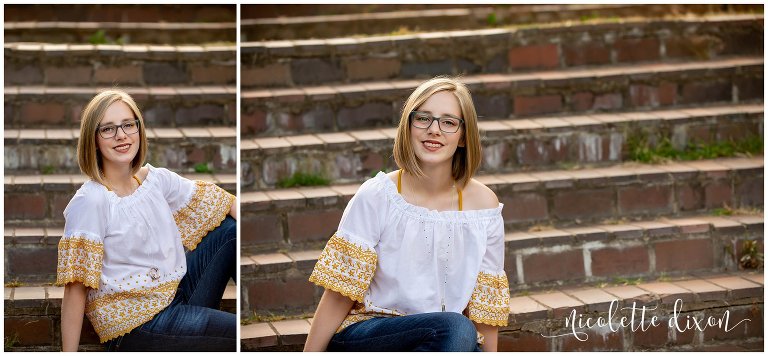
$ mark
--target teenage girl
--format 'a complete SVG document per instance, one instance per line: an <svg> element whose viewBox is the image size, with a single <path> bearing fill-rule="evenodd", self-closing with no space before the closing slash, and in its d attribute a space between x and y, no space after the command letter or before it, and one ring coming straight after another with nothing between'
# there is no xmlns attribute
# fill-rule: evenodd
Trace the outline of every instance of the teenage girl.
<svg viewBox="0 0 768 356"><path fill-rule="evenodd" d="M401 169L387 174L382 172L362 185L346 207L338 229L328 242L309 280L326 288L315 313L304 351L457 351L496 351L498 326L506 326L509 312L509 287L504 268L504 225L501 213L503 206L492 191L472 177L480 165L481 151L476 112L468 88L456 80L439 77L420 84L405 103L393 149L395 161Z"/></svg>
<svg viewBox="0 0 768 356"><path fill-rule="evenodd" d="M83 111L77 153L80 170L91 179L80 187L65 209L65 232L58 246L57 285L65 286L61 323L63 351L77 351L85 313L108 351L232 351L236 350L236 316L219 310L219 305L228 280L235 278L236 228L236 210L235 197L214 184L186 179L166 169L144 165L147 149L147 138L143 118L134 100L122 90L107 90L96 95Z"/></svg>

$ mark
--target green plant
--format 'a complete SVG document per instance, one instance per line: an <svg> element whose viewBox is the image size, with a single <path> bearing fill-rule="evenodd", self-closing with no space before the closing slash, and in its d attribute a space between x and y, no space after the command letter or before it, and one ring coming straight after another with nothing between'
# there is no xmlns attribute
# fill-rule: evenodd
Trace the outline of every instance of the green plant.
<svg viewBox="0 0 768 356"><path fill-rule="evenodd" d="M629 285L636 285L642 282L642 278L638 278L634 279L622 277L617 277L616 279L615 277L613 283L616 285L620 285L624 286Z"/></svg>
<svg viewBox="0 0 768 356"><path fill-rule="evenodd" d="M92 35L88 38L89 43L96 45L101 44L107 44L108 42L107 38L106 37L106 33L103 29L99 29Z"/></svg>
<svg viewBox="0 0 768 356"><path fill-rule="evenodd" d="M12 335L4 337L4 351L8 351L19 343L18 333L14 332Z"/></svg>
<svg viewBox="0 0 768 356"><path fill-rule="evenodd" d="M497 16L495 12L490 12L492 13L489 13L486 19L486 21L489 26L497 26L498 24L498 20Z"/></svg>
<svg viewBox="0 0 768 356"><path fill-rule="evenodd" d="M638 132L629 136L627 140L628 154L630 160L646 163L660 163L671 160L691 160L710 159L722 157L731 157L741 155L750 155L762 153L763 149L763 138L758 135L751 135L740 140L719 141L712 143L689 142L682 150L675 149L668 137L661 137L655 145L651 145L647 134L642 132Z"/></svg>
<svg viewBox="0 0 768 356"><path fill-rule="evenodd" d="M208 163L199 163L194 166L195 173L213 173L213 170L209 167Z"/></svg>
<svg viewBox="0 0 768 356"><path fill-rule="evenodd" d="M739 266L744 269L759 269L763 268L764 262L764 256L760 249L759 242L755 240L748 240L743 242L741 252L742 257L739 260Z"/></svg>
<svg viewBox="0 0 768 356"><path fill-rule="evenodd" d="M323 177L319 175L313 174L309 174L300 172L296 172L290 177L281 180L276 184L280 187L284 188L288 188L298 186L325 186L330 184L330 180Z"/></svg>
<svg viewBox="0 0 768 356"><path fill-rule="evenodd" d="M12 288L19 287L23 286L24 284L17 279L14 279L14 280L7 282L4 285L4 287L8 288Z"/></svg>
<svg viewBox="0 0 768 356"><path fill-rule="evenodd" d="M51 165L46 165L42 167L41 166L40 172L41 170L41 174L45 175L49 175L55 173L55 167Z"/></svg>

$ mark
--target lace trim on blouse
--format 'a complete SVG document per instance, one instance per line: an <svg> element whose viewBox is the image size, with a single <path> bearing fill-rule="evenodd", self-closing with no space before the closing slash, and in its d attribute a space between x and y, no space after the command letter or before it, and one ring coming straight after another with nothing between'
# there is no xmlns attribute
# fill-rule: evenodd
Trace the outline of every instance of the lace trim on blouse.
<svg viewBox="0 0 768 356"><path fill-rule="evenodd" d="M85 312L99 336L102 343L128 333L137 327L152 319L158 313L170 304L174 297L180 280L166 282L155 287L136 289L103 296L88 302L86 306Z"/></svg>
<svg viewBox="0 0 768 356"><path fill-rule="evenodd" d="M364 295L373 277L377 262L377 256L375 250L361 247L338 236L333 235L322 252L308 281L337 292L359 302L363 302Z"/></svg>
<svg viewBox="0 0 768 356"><path fill-rule="evenodd" d="M476 284L468 305L468 315L470 319L476 322L493 326L507 326L509 315L509 303L510 297L507 277L504 273L500 274L492 274L483 272L479 272Z"/></svg>
<svg viewBox="0 0 768 356"><path fill-rule="evenodd" d="M57 278L55 285L63 286L72 282L81 282L86 286L95 289L99 289L99 282L101 274L103 259L103 244L99 242L93 241L83 236L63 237L59 242L58 247Z"/></svg>
<svg viewBox="0 0 768 356"><path fill-rule="evenodd" d="M185 206L173 213L176 224L180 232L183 245L190 250L194 250L203 237L209 232L219 226L229 212L236 197L225 190L212 183L200 181L195 181L195 187L194 192Z"/></svg>

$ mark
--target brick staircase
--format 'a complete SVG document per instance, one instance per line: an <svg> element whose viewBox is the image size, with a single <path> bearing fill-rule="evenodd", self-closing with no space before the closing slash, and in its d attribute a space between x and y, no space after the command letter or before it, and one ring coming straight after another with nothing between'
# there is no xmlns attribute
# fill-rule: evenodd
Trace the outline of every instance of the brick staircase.
<svg viewBox="0 0 768 356"><path fill-rule="evenodd" d="M51 286L55 280L57 245L64 228L63 210L75 191L87 178L79 172L76 155L80 111L100 89L114 87L123 89L133 95L144 115L150 147L148 162L155 166L166 167L189 178L215 182L234 194L236 190L236 7L232 5L64 5L7 5L5 9L5 109L4 136L5 142L4 217L5 351L59 351L61 343L60 310L63 288ZM82 350L103 350L87 318L83 326ZM236 288L233 283L227 290L221 309L236 311ZM102 38L94 43L88 41L100 30L104 31Z"/></svg>
<svg viewBox="0 0 768 356"><path fill-rule="evenodd" d="M460 75L471 91L479 114L484 156L478 179L493 189L505 206L506 264L513 300L509 326L500 331L500 351L762 350L763 273L739 268L745 241L763 247L763 156L730 155L722 158L649 164L632 161L638 150L661 147L665 142L675 148L763 139L763 18L754 7L595 5L434 7L309 5L290 7L244 4L241 34L241 139L241 285L242 349L264 351L301 350L322 290L306 281L328 237L335 231L344 208L362 182L380 170L395 170L391 149L402 102L421 81L436 75ZM581 328L591 338L583 343L571 337L544 338L567 333L565 319L570 309L603 316L611 299L622 309L637 301L657 309L652 313L667 323L679 296L686 304L679 318L721 316L729 309L732 319L752 319L729 332L671 330L661 327L642 332ZM296 173L311 173L331 180L328 186L280 188L280 182ZM501 20L502 26L489 26L489 13Z"/></svg>

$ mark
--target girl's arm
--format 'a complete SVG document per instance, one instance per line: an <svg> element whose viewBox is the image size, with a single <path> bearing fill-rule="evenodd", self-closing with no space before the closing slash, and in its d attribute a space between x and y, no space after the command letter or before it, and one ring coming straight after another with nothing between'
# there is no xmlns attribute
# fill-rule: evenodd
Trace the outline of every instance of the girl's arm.
<svg viewBox="0 0 768 356"><path fill-rule="evenodd" d="M347 315L354 304L353 300L337 292L326 289L322 296L314 316L310 331L305 344L304 351L325 351L328 344L338 328Z"/></svg>
<svg viewBox="0 0 768 356"><path fill-rule="evenodd" d="M239 205L236 199L232 204L229 213L229 215L236 220L240 220L238 218L238 207Z"/></svg>
<svg viewBox="0 0 768 356"><path fill-rule="evenodd" d="M72 282L65 286L61 309L61 323L62 345L62 351L67 352L76 352L78 348L83 319L86 300L87 289L83 283L79 282Z"/></svg>
<svg viewBox="0 0 768 356"><path fill-rule="evenodd" d="M477 329L484 337L484 342L482 348L484 352L497 352L498 334L498 327L480 323L474 323Z"/></svg>

